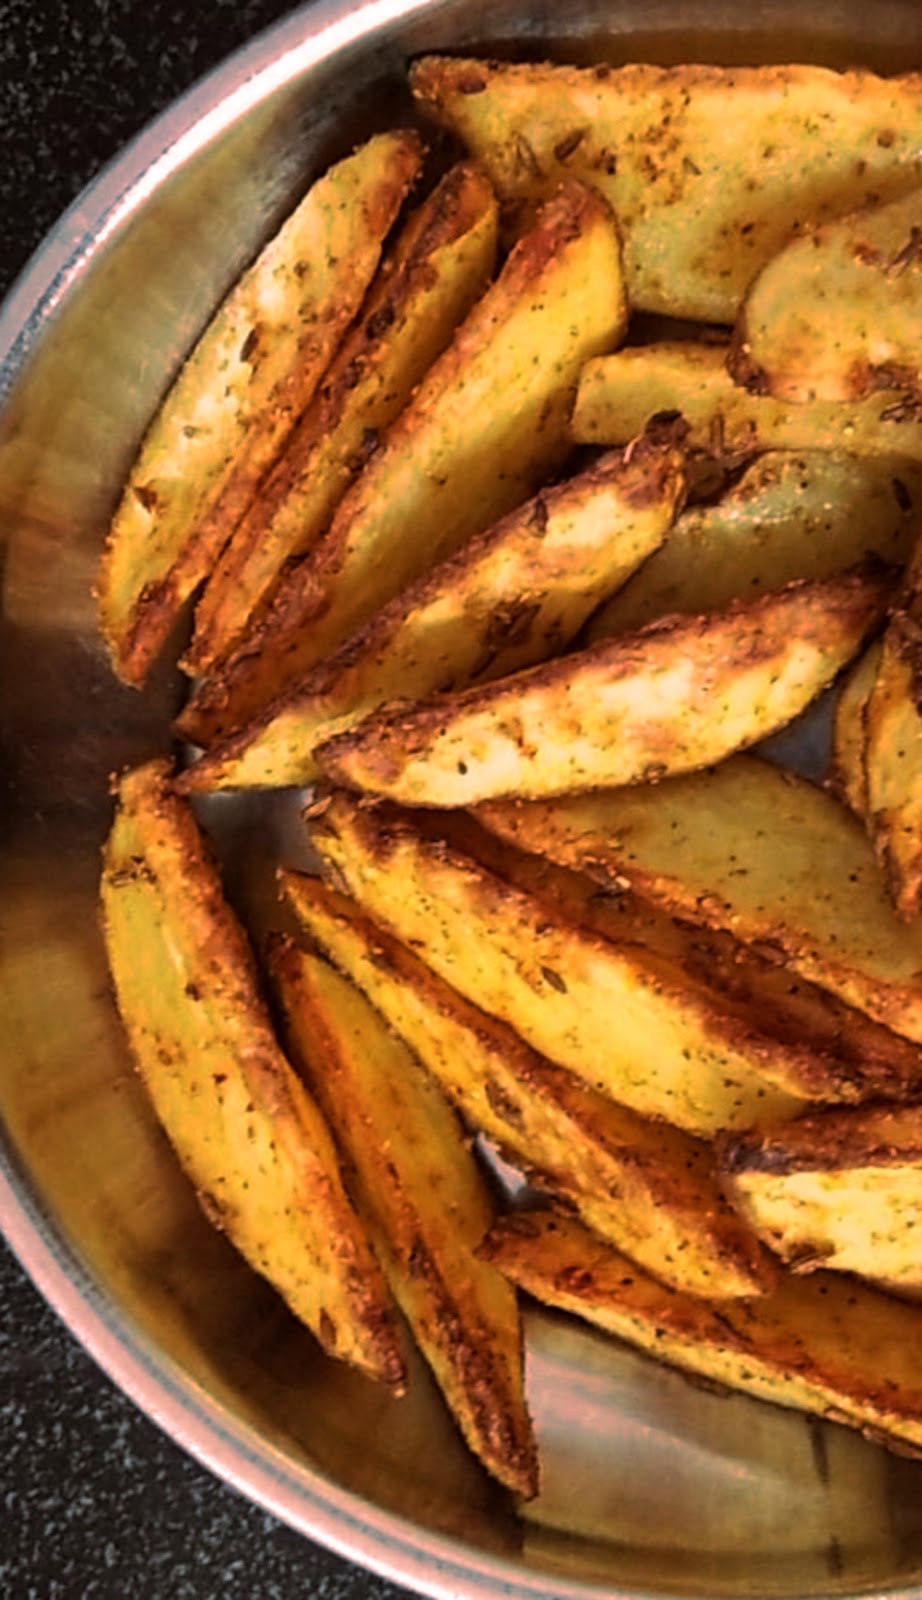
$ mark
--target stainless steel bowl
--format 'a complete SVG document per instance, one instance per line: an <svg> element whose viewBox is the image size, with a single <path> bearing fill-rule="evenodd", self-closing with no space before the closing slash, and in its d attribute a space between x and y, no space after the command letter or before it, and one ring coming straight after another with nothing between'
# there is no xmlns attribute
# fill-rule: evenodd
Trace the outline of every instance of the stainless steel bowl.
<svg viewBox="0 0 922 1600"><path fill-rule="evenodd" d="M406 56L430 47L509 46L585 59L811 60L892 69L922 65L918 0L732 0L374 0L354 8L336 1L298 12L235 58L156 122L68 213L33 262L0 317L0 535L4 542L0 707L5 815L0 836L0 1203L8 1239L51 1302L115 1380L179 1442L238 1488L317 1540L392 1578L436 1596L491 1596L922 1594L922 1467L890 1457L845 1431L738 1398L718 1397L556 1317L528 1313L529 1389L544 1458L544 1492L522 1521L465 1454L423 1370L400 1403L332 1365L202 1219L133 1078L112 1006L95 913L98 853L109 815L107 773L162 746L178 682L166 672L142 698L114 684L96 633L91 588L103 528L141 431L179 359L235 274L315 169L370 128L406 114L401 75ZM211 815L241 864L234 891L259 897L265 860L286 827L285 805L229 804Z"/></svg>

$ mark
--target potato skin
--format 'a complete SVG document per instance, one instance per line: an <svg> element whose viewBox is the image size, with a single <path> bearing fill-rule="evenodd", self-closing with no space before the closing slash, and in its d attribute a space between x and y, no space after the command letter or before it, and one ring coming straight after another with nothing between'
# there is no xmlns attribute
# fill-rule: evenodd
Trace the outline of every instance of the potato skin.
<svg viewBox="0 0 922 1600"><path fill-rule="evenodd" d="M105 848L101 893L105 939L118 1005L136 1064L156 1113L212 1222L220 1227L253 1268L267 1278L329 1353L400 1390L404 1381L404 1362L392 1302L361 1223L344 1189L340 1166L326 1123L277 1045L246 938L224 898L218 874L188 803L171 793L166 762L151 762L120 779L116 817Z"/></svg>
<svg viewBox="0 0 922 1600"><path fill-rule="evenodd" d="M717 1308L659 1285L610 1247L593 1238L576 1220L549 1214L504 1218L484 1243L489 1258L517 1284L540 1301L580 1317L665 1362L725 1387L855 1427L874 1442L903 1455L922 1455L922 1384L919 1379L918 1350L922 1311L875 1290L822 1271L806 1279L785 1275L774 1293L756 1300L724 1303Z"/></svg>

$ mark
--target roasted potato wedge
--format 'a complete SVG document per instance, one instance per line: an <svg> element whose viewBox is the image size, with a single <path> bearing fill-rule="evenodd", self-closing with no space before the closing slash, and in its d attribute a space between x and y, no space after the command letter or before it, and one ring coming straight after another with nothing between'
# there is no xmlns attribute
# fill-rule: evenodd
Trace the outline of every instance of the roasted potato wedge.
<svg viewBox="0 0 922 1600"><path fill-rule="evenodd" d="M897 390L922 401L922 357L918 338L922 319L922 185L896 199L868 206L809 228L766 263L748 289L738 319L728 364L733 378L752 391L796 402L856 400L880 389Z"/></svg>
<svg viewBox="0 0 922 1600"><path fill-rule="evenodd" d="M864 765L867 787L867 820L895 907L901 918L913 920L922 912L922 690L922 536L903 589L885 633L877 673L867 701L864 718Z"/></svg>
<svg viewBox="0 0 922 1600"><path fill-rule="evenodd" d="M629 887L689 922L725 929L909 1039L922 1043L922 924L902 925L890 904L871 847L859 822L832 796L806 780L753 756L736 756L712 770L647 787L624 788L520 806L515 822L518 843L583 871L605 886Z"/></svg>
<svg viewBox="0 0 922 1600"><path fill-rule="evenodd" d="M880 666L882 646L880 640L874 640L845 675L834 711L830 780L833 790L859 818L866 819L868 812L868 783L866 761L866 708Z"/></svg>
<svg viewBox="0 0 922 1600"><path fill-rule="evenodd" d="M383 242L420 167L423 151L414 132L380 133L318 180L224 301L183 366L144 439L111 526L98 576L99 617L115 671L125 682L140 685L165 644L183 604L206 577L315 390L341 338L360 305L378 263Z"/></svg>
<svg viewBox="0 0 922 1600"><path fill-rule="evenodd" d="M902 1107L878 1105L830 1111L800 1119L794 1128L766 1126L726 1140L720 1148L720 1166L730 1198L739 1212L792 1270L801 1273L822 1267L856 1274L894 1292L922 1295L922 1262L917 1244L922 1222L922 1106Z"/></svg>
<svg viewBox="0 0 922 1600"><path fill-rule="evenodd" d="M621 584L661 542L673 519L685 483L677 451L641 441L627 459L615 454L558 488L546 490L417 581L374 616L343 648L300 680L236 735L213 749L183 776L186 790L305 784L317 776L314 746L357 723L383 702L493 679L554 654L570 642L602 597ZM181 728L201 737L201 719L187 715L179 719Z"/></svg>
<svg viewBox="0 0 922 1600"><path fill-rule="evenodd" d="M106 845L101 890L106 945L119 1009L137 1066L156 1113L209 1216L254 1268L270 1281L327 1352L398 1388L404 1381L404 1364L392 1301L362 1225L344 1189L337 1153L322 1115L279 1050L258 986L255 967L244 933L223 898L220 881L187 802L171 794L165 762L152 762L124 776L119 785L118 810Z"/></svg>
<svg viewBox="0 0 922 1600"><path fill-rule="evenodd" d="M487 179L472 166L461 165L451 169L408 220L391 255L379 271L359 319L339 349L313 401L290 438L280 460L238 526L196 605L193 639L183 661L188 672L206 672L235 646L254 612L266 605L285 563L312 548L382 432L394 420L492 276L496 256L497 204Z"/></svg>
<svg viewBox="0 0 922 1600"><path fill-rule="evenodd" d="M410 83L421 110L458 135L488 172L502 200L533 204L569 173L596 184L611 204L624 234L626 267L631 303L641 309L709 322L730 322L755 272L794 236L806 218L823 219L863 205L876 195L888 199L922 181L922 97L918 75L883 80L868 72L834 72L814 66L733 67L632 65L595 68L428 57L413 64Z"/></svg>
<svg viewBox="0 0 922 1600"><path fill-rule="evenodd" d="M922 517L922 467L899 458L858 458L842 452L811 451L769 451L753 460L739 480L716 503L688 506L676 520L662 546L593 618L584 636L588 642L628 632L670 613L692 614L719 609L736 599L747 599L800 578L821 579L875 554L896 566L908 560Z"/></svg>
<svg viewBox="0 0 922 1600"><path fill-rule="evenodd" d="M476 1250L495 1213L486 1184L456 1116L442 1092L355 986L328 964L286 940L278 940L270 950L270 968L283 1005L291 1049L347 1157L358 1199L386 1266L393 1292L469 1446L495 1477L520 1496L532 1497L538 1488L537 1456L524 1396L522 1329L514 1292Z"/></svg>
<svg viewBox="0 0 922 1600"><path fill-rule="evenodd" d="M385 709L317 748L317 761L333 781L411 805L461 807L506 794L535 798L606 785L638 783L707 766L766 737L793 719L858 651L867 633L880 621L893 581L886 571L861 568L812 582L803 582L703 617L671 617L628 636L596 643L575 654L461 693Z"/></svg>
<svg viewBox="0 0 922 1600"><path fill-rule="evenodd" d="M484 1252L513 1282L543 1303L574 1314L663 1361L721 1385L855 1427L874 1442L906 1455L922 1451L922 1387L917 1356L922 1312L874 1289L823 1272L808 1278L784 1277L773 1294L748 1302L723 1302L718 1308L681 1294L648 1277L612 1248L593 1238L576 1220L541 1212L504 1219L487 1238Z"/></svg>
<svg viewBox="0 0 922 1600"><path fill-rule="evenodd" d="M922 1093L922 1049L720 929L703 928L681 920L625 888L602 887L585 873L561 866L541 854L528 854L518 847L541 848L540 807L531 803L493 802L471 813L434 817L432 825L454 845L524 893L552 904L564 917L583 926L615 945L646 949L711 996L711 1006L745 1024L753 1035L766 1033L776 1041L773 1081L815 1103L857 1103L881 1096L894 1100L917 1099ZM491 845L481 822L495 835Z"/></svg>
<svg viewBox="0 0 922 1600"><path fill-rule="evenodd" d="M787 1050L771 1037L753 1031L727 1010L715 1008L710 993L649 951L613 945L481 867L474 859L419 830L410 819L334 794L311 820L309 837L334 885L350 892L369 916L414 950L435 971L473 1003L508 1023L536 1050L640 1114L662 1119L705 1138L724 1128L750 1126L761 1117L792 1115L805 1108L805 1096L777 1086L787 1067Z"/></svg>
<svg viewBox="0 0 922 1600"><path fill-rule="evenodd" d="M646 1267L655 1276L690 1293L716 1299L765 1293L774 1279L768 1262L722 1197L715 1180L712 1150L676 1129L646 1121L536 1053L506 1025L470 1003L344 897L304 874L284 873L281 882L299 923L333 963L360 987L472 1126L482 1131L537 1184L567 1199L586 1224Z"/></svg>
<svg viewBox="0 0 922 1600"><path fill-rule="evenodd" d="M619 344L627 314L617 229L606 203L593 191L575 182L564 186L508 257L498 279L475 306L341 502L330 526L310 554L291 568L268 611L248 633L217 676L207 702L209 715L220 714L219 732L236 727L343 642L394 595L531 494L567 454L569 416L578 375L586 358Z"/></svg>
<svg viewBox="0 0 922 1600"><path fill-rule="evenodd" d="M790 403L771 396L755 395L736 385L726 369L726 347L686 341L637 346L586 362L581 377L570 428L575 442L596 445L624 445L643 430L652 416L681 414L688 426L687 447L707 451L721 462L743 459L768 449L848 451L856 455L895 455L922 462L922 421L918 407L895 389L846 404L834 402Z"/></svg>

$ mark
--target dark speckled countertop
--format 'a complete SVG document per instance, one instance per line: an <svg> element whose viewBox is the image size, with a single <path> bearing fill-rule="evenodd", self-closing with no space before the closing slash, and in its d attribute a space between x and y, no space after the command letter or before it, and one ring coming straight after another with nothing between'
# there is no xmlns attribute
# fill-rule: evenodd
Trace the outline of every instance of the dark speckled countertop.
<svg viewBox="0 0 922 1600"><path fill-rule="evenodd" d="M0 1243L0 1597L5 1600L290 1600L399 1600L403 1592L320 1549L239 1497L184 1454L113 1387L48 1308ZM240 44L293 8L286 0L0 0L0 298L56 218L85 183L151 116Z"/></svg>

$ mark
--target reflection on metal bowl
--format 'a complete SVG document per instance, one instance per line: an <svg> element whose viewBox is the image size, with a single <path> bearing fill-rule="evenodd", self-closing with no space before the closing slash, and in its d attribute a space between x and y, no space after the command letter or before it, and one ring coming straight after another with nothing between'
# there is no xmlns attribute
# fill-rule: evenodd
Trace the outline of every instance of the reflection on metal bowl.
<svg viewBox="0 0 922 1600"><path fill-rule="evenodd" d="M922 64L917 1L759 0L744 8L724 0L491 0L374 0L355 9L337 0L298 12L208 79L136 141L56 228L8 303L0 327L0 524L5 538L0 672L5 814L0 842L0 1106L4 1129L0 1197L10 1242L63 1317L137 1403L222 1476L311 1536L397 1580L433 1594L475 1596L655 1594L768 1595L922 1593L922 1471L839 1429L742 1399L716 1396L565 1320L529 1311L529 1389L544 1461L544 1489L524 1521L465 1453L422 1367L400 1402L330 1363L202 1217L133 1078L111 1000L95 912L99 848L109 817L108 773L163 746L179 680L166 670L142 697L114 683L96 632L91 586L103 530L137 440L176 363L240 267L319 165L406 110L404 60L421 49L482 46L590 59L809 60L892 69ZM254 909L271 889L267 869L277 842L291 837L289 809L280 802L225 802L211 817L239 867L232 890Z"/></svg>

